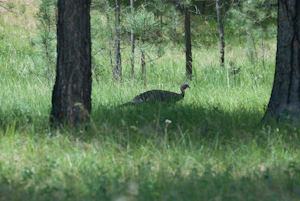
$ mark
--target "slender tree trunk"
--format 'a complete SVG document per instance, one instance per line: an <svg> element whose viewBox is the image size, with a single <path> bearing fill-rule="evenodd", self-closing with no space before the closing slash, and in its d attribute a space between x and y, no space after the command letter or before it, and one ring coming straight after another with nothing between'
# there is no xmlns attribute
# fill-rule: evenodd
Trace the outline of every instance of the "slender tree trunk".
<svg viewBox="0 0 300 201"><path fill-rule="evenodd" d="M91 46L90 23L90 0L76 0L72 1L58 0L57 44L57 55L56 78L52 96L52 107L50 119L53 124L61 126L65 123L72 127L79 123L83 123L89 121L89 114L91 110L91 86L92 82L91 75Z"/></svg>
<svg viewBox="0 0 300 201"><path fill-rule="evenodd" d="M114 75L114 79L119 79L120 81L122 77L121 72L122 74L121 63L120 45L120 0L116 0L115 3L116 1L115 19L116 17L115 30L115 56Z"/></svg>
<svg viewBox="0 0 300 201"><path fill-rule="evenodd" d="M106 16L107 25L110 35L109 33L108 40L109 49L110 59L111 68L113 79L114 77L114 71L112 57L111 42L111 34L112 32L110 24L109 16L107 12L105 12ZM107 1L104 1L106 9L107 7L108 9L108 6Z"/></svg>
<svg viewBox="0 0 300 201"><path fill-rule="evenodd" d="M47 38L43 38L43 42L45 50L46 57L47 61L47 77L49 87L50 85L50 76L51 78L50 73L50 66L52 62L52 60L49 53L47 41L46 42ZM47 32L50 33L50 31ZM50 37L50 34L49 35ZM53 70L53 67L52 68Z"/></svg>
<svg viewBox="0 0 300 201"><path fill-rule="evenodd" d="M144 84L145 87L146 85L146 66L145 57L144 50L141 50L141 59L142 73L142 77ZM144 45L144 40L143 43Z"/></svg>
<svg viewBox="0 0 300 201"><path fill-rule="evenodd" d="M145 41L144 37L145 37L146 33L145 22L146 18L145 20L145 15L144 18L144 33L142 37L142 43L141 54L141 58L142 74L142 78L144 82L144 86L146 86L146 67L145 54L143 49L144 47Z"/></svg>
<svg viewBox="0 0 300 201"><path fill-rule="evenodd" d="M271 114L273 117L278 118L281 112L286 112L292 114L296 114L299 119L300 109L300 40L300 0L279 0L278 11L278 28L277 43L276 66L275 71L274 82L271 97L269 102L266 114Z"/></svg>
<svg viewBox="0 0 300 201"><path fill-rule="evenodd" d="M216 6L217 16L217 20L219 28L220 45L220 54L219 59L220 63L220 67L224 67L224 61L225 47L224 30L222 20L221 13L220 9L221 9L219 4L219 0L216 0Z"/></svg>
<svg viewBox="0 0 300 201"><path fill-rule="evenodd" d="M163 12L160 11L160 30L162 36L163 22Z"/></svg>
<svg viewBox="0 0 300 201"><path fill-rule="evenodd" d="M132 28L131 33L131 71L130 69L131 78L132 82L134 79L134 50L135 48L134 33ZM131 8L131 15L134 21L134 13L133 0L130 0Z"/></svg>
<svg viewBox="0 0 300 201"><path fill-rule="evenodd" d="M251 64L254 65L255 65L255 60L254 56L253 47L251 36L251 32L249 28L247 31L247 38L248 48L250 59Z"/></svg>
<svg viewBox="0 0 300 201"><path fill-rule="evenodd" d="M191 79L192 77L192 54L191 41L190 24L190 15L189 8L186 4L184 9L185 11L185 24L184 22L185 30L185 37L186 55L186 77L187 79Z"/></svg>
<svg viewBox="0 0 300 201"><path fill-rule="evenodd" d="M177 28L177 23L176 16L169 16L169 18L171 22L171 29L173 30L171 34L172 39L171 39L173 43L172 48L175 47L175 43L177 36L177 31L176 26Z"/></svg>
<svg viewBox="0 0 300 201"><path fill-rule="evenodd" d="M202 13L200 14L205 15L206 1L204 0L202 4L203 5L202 9Z"/></svg>
<svg viewBox="0 0 300 201"><path fill-rule="evenodd" d="M262 55L262 61L263 69L265 70L264 54L264 47L263 36L263 32L261 24L260 23L261 31L261 41Z"/></svg>

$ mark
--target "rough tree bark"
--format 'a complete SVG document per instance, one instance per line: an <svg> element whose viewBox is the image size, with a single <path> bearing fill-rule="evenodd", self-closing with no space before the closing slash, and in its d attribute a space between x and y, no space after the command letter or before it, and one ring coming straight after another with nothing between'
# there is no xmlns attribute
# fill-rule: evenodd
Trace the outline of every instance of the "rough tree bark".
<svg viewBox="0 0 300 201"><path fill-rule="evenodd" d="M278 11L278 26L277 45L276 64L273 87L271 96L265 116L268 114L270 114L277 119L282 112L286 112L290 114L296 114L299 118L300 110L300 74L299 70L300 66L300 42L299 44L300 36L300 0L279 0Z"/></svg>
<svg viewBox="0 0 300 201"><path fill-rule="evenodd" d="M220 45L220 54L219 59L220 63L220 67L224 67L224 60L225 48L224 31L222 20L221 13L220 9L219 0L216 0L216 4L217 18L218 25L219 29Z"/></svg>
<svg viewBox="0 0 300 201"><path fill-rule="evenodd" d="M50 119L54 125L62 126L65 123L72 127L80 123L83 123L89 121L89 114L91 110L91 86L92 82L91 75L91 46L90 23L90 0L58 0L57 44L57 55L56 78L52 96L52 107Z"/></svg>
<svg viewBox="0 0 300 201"><path fill-rule="evenodd" d="M122 77L121 72L122 74L121 63L120 45L120 0L116 0L115 20L116 20L115 27L115 51L114 72L114 76L113 74L114 79L119 79L120 81Z"/></svg>
<svg viewBox="0 0 300 201"><path fill-rule="evenodd" d="M132 82L134 79L134 50L135 46L134 35L133 28L131 31L131 66L130 70L131 78ZM134 13L133 0L130 0L131 11L131 15L134 21Z"/></svg>
<svg viewBox="0 0 300 201"><path fill-rule="evenodd" d="M184 24L185 30L185 37L186 55L186 77L187 79L191 79L192 77L192 55L191 40L190 23L190 14L188 5L185 5L184 9L185 13L185 20Z"/></svg>

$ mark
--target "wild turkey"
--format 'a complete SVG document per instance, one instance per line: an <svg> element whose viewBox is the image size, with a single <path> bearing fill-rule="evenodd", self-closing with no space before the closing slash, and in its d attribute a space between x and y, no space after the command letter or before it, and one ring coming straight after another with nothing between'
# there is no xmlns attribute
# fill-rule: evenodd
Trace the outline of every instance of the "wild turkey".
<svg viewBox="0 0 300 201"><path fill-rule="evenodd" d="M180 89L182 93L180 94L179 94L172 92L161 90L151 90L138 95L135 97L130 101L124 104L120 105L121 106L131 105L136 104L147 102L154 102L152 103L159 102L176 102L184 98L185 92L184 90L188 88L190 88L188 84L184 83L180 86Z"/></svg>

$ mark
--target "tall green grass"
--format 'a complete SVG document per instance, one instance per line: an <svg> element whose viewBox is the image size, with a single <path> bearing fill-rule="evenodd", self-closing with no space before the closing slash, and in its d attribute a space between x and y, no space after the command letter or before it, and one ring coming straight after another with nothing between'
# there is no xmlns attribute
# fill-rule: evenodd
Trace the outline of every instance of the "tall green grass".
<svg viewBox="0 0 300 201"><path fill-rule="evenodd" d="M141 105L130 107L117 107L140 93L150 89L161 89L179 92L179 85L185 81L185 57L181 47L173 47L167 46L165 55L154 63L147 65L147 83L145 87L139 76L139 59L136 57L136 80L131 83L129 72L129 49L122 50L123 66L123 79L121 83L112 81L109 68L108 53L104 52L96 57L94 65L97 65L98 81L93 78L91 125L88 130L51 129L49 123L49 114L51 107L51 95L54 79L49 87L46 78L30 73L38 68L43 69L43 61L39 61L42 66L37 66L33 59L39 51L35 46L30 46L34 32L21 24L11 27L7 24L1 23L6 36L0 42L0 89L0 200L7 200L160 200L289 200L300 200L299 127L296 123L291 124L287 119L277 124L274 120L264 124L260 123L270 96L274 73L276 44L274 40L268 41L266 48L265 70L258 58L256 65L251 65L243 46L232 46L227 42L225 69L220 69L218 65L218 45L212 45L208 48L194 49L194 78L189 83L192 89L187 89L185 99L175 104ZM236 75L232 75L230 62L234 62L236 68L241 67L241 71ZM166 120L173 121L168 126Z"/></svg>

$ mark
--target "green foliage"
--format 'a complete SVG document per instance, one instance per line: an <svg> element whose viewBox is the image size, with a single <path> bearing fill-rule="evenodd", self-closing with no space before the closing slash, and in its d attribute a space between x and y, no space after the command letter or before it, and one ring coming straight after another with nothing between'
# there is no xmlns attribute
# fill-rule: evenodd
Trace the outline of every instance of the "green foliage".
<svg viewBox="0 0 300 201"><path fill-rule="evenodd" d="M57 0L41 0L39 6L39 11L37 14L37 28L39 31L36 38L31 41L31 44L36 46L39 51L38 57L34 56L32 58L35 64L34 74L35 73L48 79L48 83L50 86L50 79L53 79L55 75L56 57L56 33L57 11ZM43 59L41 64L39 59Z"/></svg>
<svg viewBox="0 0 300 201"><path fill-rule="evenodd" d="M240 44L244 43L246 37L248 42L246 44L248 57L250 58L252 66L255 64L255 60L259 58L261 63L264 69L264 59L265 55L264 50L264 41L271 38L275 38L277 33L277 11L276 6L267 6L270 1L263 0L259 0L255 1L250 0L248 1L242 1L236 2L230 10L226 26L225 31L231 35L230 37L238 37ZM257 43L259 43L261 49L259 52L257 49Z"/></svg>
<svg viewBox="0 0 300 201"><path fill-rule="evenodd" d="M162 27L162 31L163 37L172 42L176 44L177 43L182 43L184 42L184 38L183 19L185 18L180 19L180 14L176 10L173 5L168 5L164 11L164 26Z"/></svg>
<svg viewBox="0 0 300 201"><path fill-rule="evenodd" d="M277 8L275 5L274 7L266 6L265 4L271 2L264 0L256 0L254 1L240 1L234 4L233 8L230 11L230 16L226 19L228 19L228 23L226 28L230 30L228 31L236 36L237 30L238 30L244 34L250 29L252 33L255 37L259 39L262 34L264 38L273 38L277 35L276 29L277 31Z"/></svg>
<svg viewBox="0 0 300 201"><path fill-rule="evenodd" d="M127 31L129 32L132 30L133 30L136 37L137 38L141 38L144 40L151 39L149 38L153 37L154 32L158 30L158 20L154 18L154 14L151 12L147 12L145 8L143 6L141 10L135 14L134 18L130 15L128 13L127 17L129 24Z"/></svg>

